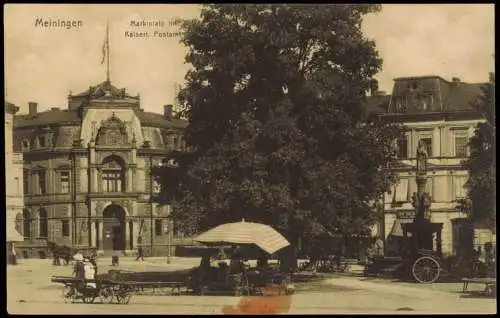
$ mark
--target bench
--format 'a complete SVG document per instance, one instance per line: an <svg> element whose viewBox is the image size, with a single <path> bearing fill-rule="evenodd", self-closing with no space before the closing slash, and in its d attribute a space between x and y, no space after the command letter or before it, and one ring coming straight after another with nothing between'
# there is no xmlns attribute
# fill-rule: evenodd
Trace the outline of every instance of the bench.
<svg viewBox="0 0 500 318"><path fill-rule="evenodd" d="M496 278L492 277L486 277L482 278L462 278L463 285L463 289L462 292L464 293L467 291L468 285L472 283L483 284L485 287L485 292L492 294L493 294L494 290L496 287Z"/></svg>

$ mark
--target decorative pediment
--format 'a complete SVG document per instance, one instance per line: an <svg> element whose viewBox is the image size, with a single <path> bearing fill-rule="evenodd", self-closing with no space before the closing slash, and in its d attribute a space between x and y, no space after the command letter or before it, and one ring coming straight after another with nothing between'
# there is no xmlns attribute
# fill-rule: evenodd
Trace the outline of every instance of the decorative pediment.
<svg viewBox="0 0 500 318"><path fill-rule="evenodd" d="M137 97L133 97L127 94L125 88L119 89L112 85L109 81L105 81L98 85L94 86L90 86L89 89L82 93L74 96L77 97L85 97L88 99L108 99L112 100L117 99L133 98L137 99Z"/></svg>
<svg viewBox="0 0 500 318"><path fill-rule="evenodd" d="M96 141L97 145L107 145L111 146L122 145L127 144L128 140L126 124L122 121L113 113L111 117L101 122L101 126L99 129Z"/></svg>

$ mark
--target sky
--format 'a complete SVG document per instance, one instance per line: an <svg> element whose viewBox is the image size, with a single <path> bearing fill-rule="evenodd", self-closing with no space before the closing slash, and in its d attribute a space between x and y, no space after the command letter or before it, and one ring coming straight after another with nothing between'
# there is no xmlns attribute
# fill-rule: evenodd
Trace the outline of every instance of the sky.
<svg viewBox="0 0 500 318"><path fill-rule="evenodd" d="M67 108L67 97L70 92L76 94L104 81L106 77L106 66L101 64L103 43L105 38L106 19L109 23L110 55L110 81L119 88L126 88L131 95L141 94L141 107L148 111L162 113L162 105L172 103L174 99L174 83L183 83L185 74L191 67L183 61L187 50L177 37L163 37L135 38L126 36L127 31L169 32L174 34L178 28L168 23L176 18L196 18L199 13L199 6L190 4L138 4L116 5L80 4L9 4L4 6L4 40L5 90L6 100L20 107L20 113L27 113L29 102L37 102L40 111L56 107ZM438 75L448 80L455 76L466 82L487 82L489 72L494 71L494 4L386 4L379 13L366 16L362 26L366 37L375 40L379 54L384 60L382 71L376 76L381 90L391 93L394 78L407 76ZM82 21L82 26L69 29L65 28L35 26L37 19L49 20ZM130 26L131 20L163 21L165 26L157 28L145 28Z"/></svg>

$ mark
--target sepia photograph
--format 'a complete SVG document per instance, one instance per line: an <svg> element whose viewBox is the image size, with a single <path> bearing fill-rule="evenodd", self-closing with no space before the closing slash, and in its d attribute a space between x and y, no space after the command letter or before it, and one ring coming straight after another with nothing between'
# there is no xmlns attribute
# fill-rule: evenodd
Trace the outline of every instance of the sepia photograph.
<svg viewBox="0 0 500 318"><path fill-rule="evenodd" d="M496 254L495 4L74 4L8 4L4 5L4 79L6 216L6 301L8 314L185 314L189 315L220 314L496 314Z"/></svg>

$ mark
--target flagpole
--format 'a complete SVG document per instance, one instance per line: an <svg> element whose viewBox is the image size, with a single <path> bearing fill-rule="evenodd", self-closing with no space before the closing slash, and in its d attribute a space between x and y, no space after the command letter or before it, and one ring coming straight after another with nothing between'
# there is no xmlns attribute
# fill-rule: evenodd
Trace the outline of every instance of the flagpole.
<svg viewBox="0 0 500 318"><path fill-rule="evenodd" d="M107 19L106 24L106 52L107 56L106 77L107 82L110 82L110 61L109 42L109 24Z"/></svg>

